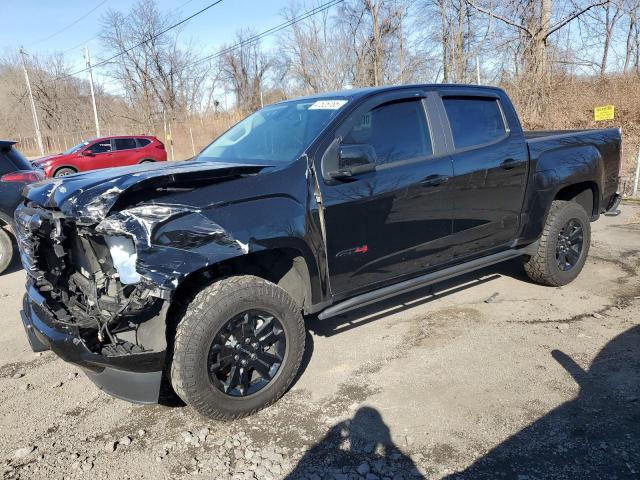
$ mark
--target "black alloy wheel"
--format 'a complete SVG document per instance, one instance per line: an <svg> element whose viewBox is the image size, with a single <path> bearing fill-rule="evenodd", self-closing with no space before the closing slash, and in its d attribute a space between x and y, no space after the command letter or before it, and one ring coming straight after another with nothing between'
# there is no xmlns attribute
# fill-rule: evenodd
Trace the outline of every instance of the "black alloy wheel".
<svg viewBox="0 0 640 480"><path fill-rule="evenodd" d="M559 232L556 245L556 260L559 268L563 271L568 271L574 268L580 259L583 250L584 230L581 222L577 219L573 218L566 223Z"/></svg>
<svg viewBox="0 0 640 480"><path fill-rule="evenodd" d="M237 315L227 322L216 335L209 350L207 365L210 379L214 386L224 393L233 397L244 397L254 394L262 389L277 376L286 353L287 343L283 327L276 316L261 310L248 310Z"/></svg>

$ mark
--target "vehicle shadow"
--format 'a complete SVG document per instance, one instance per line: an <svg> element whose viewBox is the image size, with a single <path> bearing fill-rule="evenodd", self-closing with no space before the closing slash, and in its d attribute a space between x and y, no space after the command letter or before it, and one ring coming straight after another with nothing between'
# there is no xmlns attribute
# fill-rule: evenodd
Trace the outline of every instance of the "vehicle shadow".
<svg viewBox="0 0 640 480"><path fill-rule="evenodd" d="M601 350L586 372L565 353L555 350L550 353L573 378L581 388L576 398L563 404L504 441L466 469L446 478L452 480L501 478L512 479L600 479L604 478L631 479L640 479L640 326L635 326L616 337Z"/></svg>
<svg viewBox="0 0 640 480"><path fill-rule="evenodd" d="M353 418L339 423L332 427L323 438L309 449L286 478L288 480L298 480L308 478L362 478L371 473L376 478L424 478L410 458L399 450L392 441L389 428L384 422L379 412L372 407L362 407L356 411Z"/></svg>
<svg viewBox="0 0 640 480"><path fill-rule="evenodd" d="M530 281L525 273L520 259L514 259L466 274L432 285L415 290L342 314L322 320L318 319L316 315L307 316L306 322L309 329L316 335L328 337L365 325L387 316L399 313L404 311L467 289L493 281L503 276L507 276L522 281Z"/></svg>

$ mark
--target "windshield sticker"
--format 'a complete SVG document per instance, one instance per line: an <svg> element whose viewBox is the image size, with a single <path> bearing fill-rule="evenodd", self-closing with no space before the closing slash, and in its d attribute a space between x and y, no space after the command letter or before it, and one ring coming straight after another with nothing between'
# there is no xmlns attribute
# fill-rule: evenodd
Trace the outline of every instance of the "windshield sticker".
<svg viewBox="0 0 640 480"><path fill-rule="evenodd" d="M324 110L336 110L340 108L345 105L349 101L345 100L320 100L313 103L309 108L309 110L321 109Z"/></svg>

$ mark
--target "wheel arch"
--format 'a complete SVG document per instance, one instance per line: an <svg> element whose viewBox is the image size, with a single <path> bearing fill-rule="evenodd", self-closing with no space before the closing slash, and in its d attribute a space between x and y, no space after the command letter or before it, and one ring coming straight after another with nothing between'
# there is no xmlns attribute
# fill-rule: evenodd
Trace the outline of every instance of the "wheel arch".
<svg viewBox="0 0 640 480"><path fill-rule="evenodd" d="M599 191L598 184L594 181L585 181L563 186L558 190L553 200L558 200L573 201L581 205L593 220L597 217L599 209Z"/></svg>
<svg viewBox="0 0 640 480"><path fill-rule="evenodd" d="M218 279L230 276L241 275L252 275L269 281L281 287L294 299L304 312L310 312L314 303L312 279L315 269L309 265L306 257L302 251L296 248L288 247L277 247L251 252L224 260L201 268L189 274L178 286L173 295L172 303L182 304L193 295L194 290L198 290Z"/></svg>

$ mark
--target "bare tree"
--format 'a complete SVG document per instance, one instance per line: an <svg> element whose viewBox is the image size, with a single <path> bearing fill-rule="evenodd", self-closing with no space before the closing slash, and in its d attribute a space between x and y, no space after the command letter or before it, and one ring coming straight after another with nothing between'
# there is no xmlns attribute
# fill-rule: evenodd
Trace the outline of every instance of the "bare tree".
<svg viewBox="0 0 640 480"><path fill-rule="evenodd" d="M171 16L160 12L154 0L139 0L127 14L114 10L109 10L102 20L102 28L101 39L109 54L116 57L108 63L111 67L111 76L119 82L128 101L141 116L140 123L146 124L148 129L152 129L159 112L166 111L172 118L199 109L203 96L205 84L209 77L210 67L206 62L201 62L192 45L182 49L178 44L179 30L166 30L175 21Z"/></svg>
<svg viewBox="0 0 640 480"><path fill-rule="evenodd" d="M294 87L306 93L316 93L322 91L342 89L352 82L349 73L350 69L349 40L345 32L336 28L335 20L327 10L318 15L310 18L305 22L295 23L280 36L279 56L282 60L278 66L281 73L281 78L289 77L294 83ZM284 20L290 21L300 15L300 5L292 4L283 11Z"/></svg>
<svg viewBox="0 0 640 480"><path fill-rule="evenodd" d="M230 46L226 46L221 49L224 53L220 56L219 63L220 72L223 80L230 84L236 97L236 107L243 112L251 112L260 108L261 102L260 97L265 77L271 66L271 62L266 53L262 51L259 40L252 40L255 35L251 30L243 30L236 33L236 43Z"/></svg>
<svg viewBox="0 0 640 480"><path fill-rule="evenodd" d="M477 0L466 0L467 3L477 10L508 25L517 30L521 39L522 47L519 58L523 68L523 73L533 82L540 81L548 71L547 50L550 36L593 8L608 4L610 0L591 1L584 5L577 5L571 12L552 21L553 9L553 0L516 0L505 4L502 8L503 12L489 6L481 5Z"/></svg>
<svg viewBox="0 0 640 480"><path fill-rule="evenodd" d="M344 4L341 10L342 25L349 33L352 39L353 68L352 73L354 84L361 86L376 86L387 83L390 79L388 74L392 71L390 63L395 63L396 58L395 54L399 54L402 37L402 23L405 12L400 2L389 0L355 0Z"/></svg>

